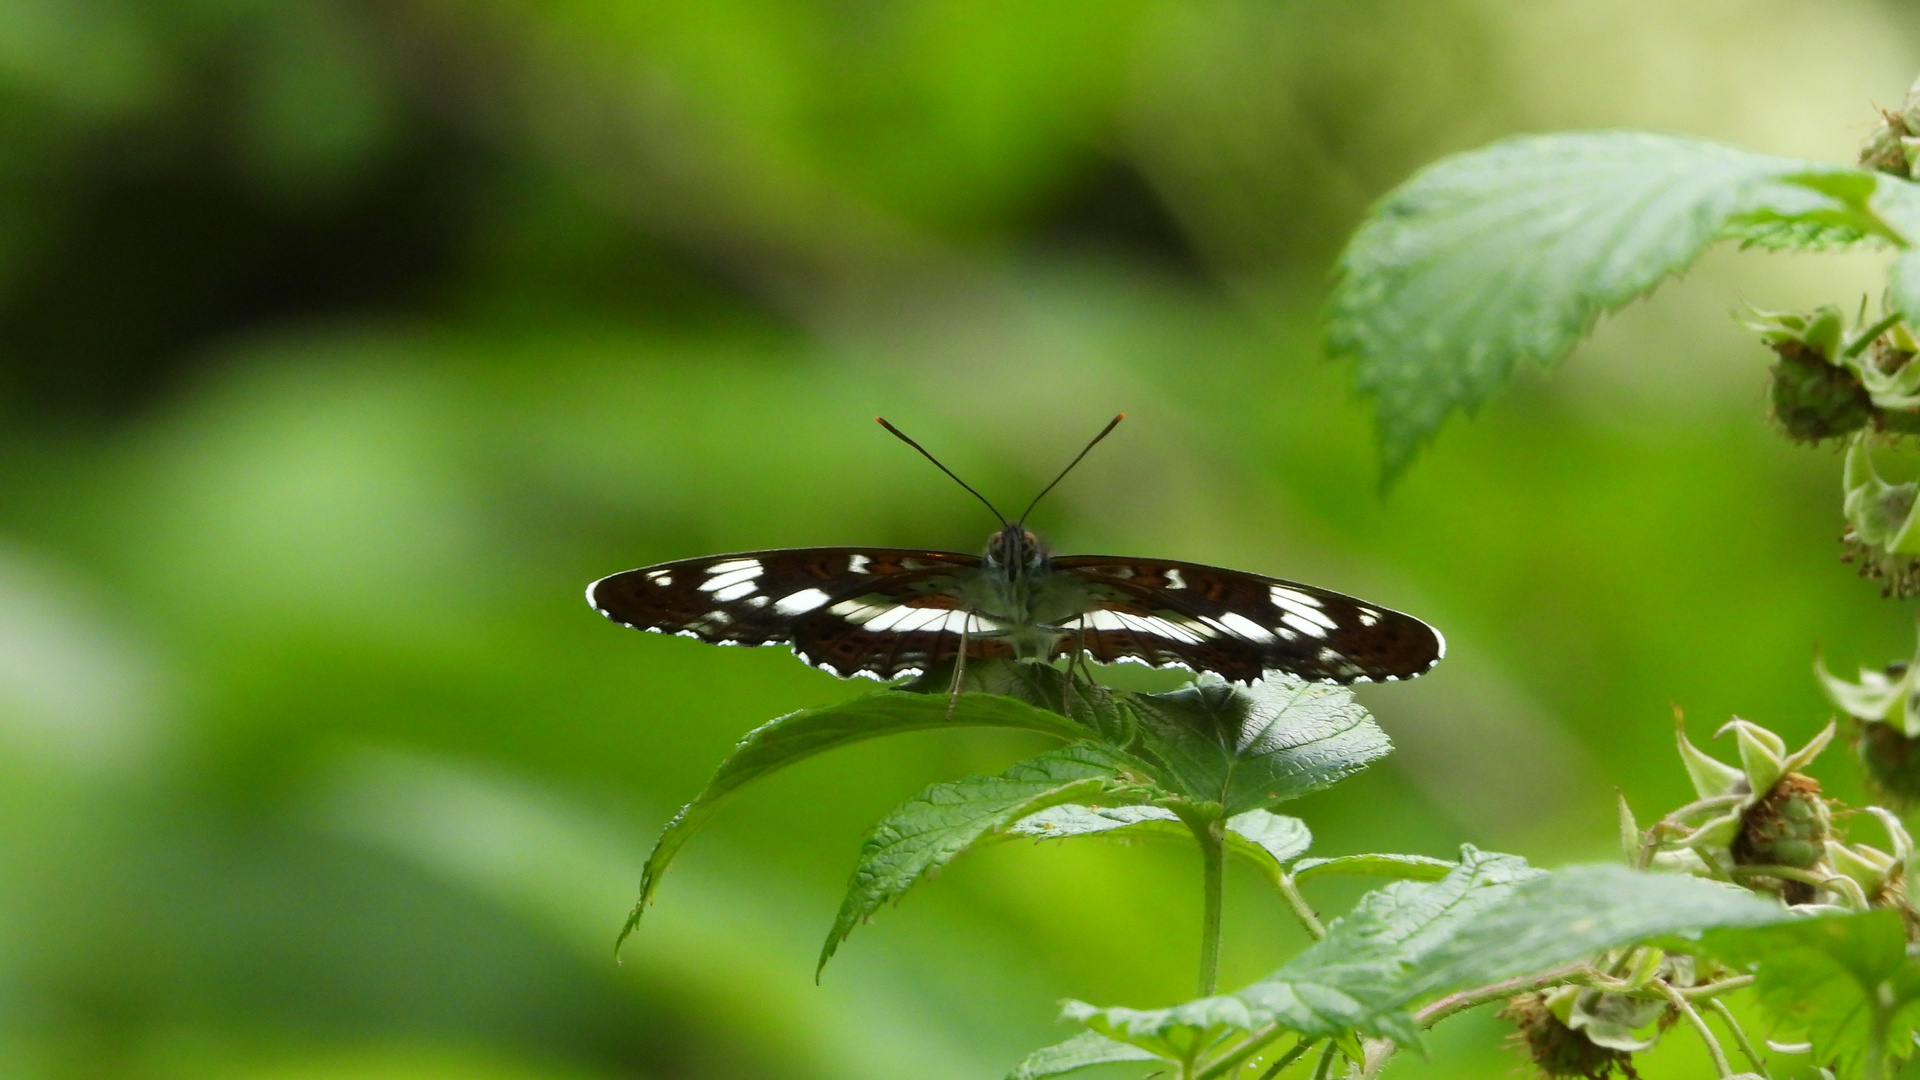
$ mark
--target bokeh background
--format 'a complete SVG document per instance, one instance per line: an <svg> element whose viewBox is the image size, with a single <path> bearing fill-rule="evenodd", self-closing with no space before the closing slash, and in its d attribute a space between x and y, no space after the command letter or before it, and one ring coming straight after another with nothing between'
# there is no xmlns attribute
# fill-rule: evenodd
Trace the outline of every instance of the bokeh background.
<svg viewBox="0 0 1920 1080"><path fill-rule="evenodd" d="M798 767L737 799L688 850L620 967L610 951L650 839L741 733L769 717L857 692L775 650L723 650L616 629L580 603L588 579L652 561L757 547L860 543L976 548L993 524L968 497L870 422L885 413L1006 506L1022 502L1114 411L1132 417L1036 515L1061 550L1170 556L1298 577L1419 613L1448 633L1451 658L1427 679L1366 694L1399 749L1370 774L1296 804L1325 853L1498 847L1547 864L1612 856L1616 786L1649 818L1688 796L1670 741L1676 702L1702 740L1733 712L1804 739L1829 716L1809 673L1816 646L1845 668L1910 654L1913 617L1838 562L1838 456L1788 445L1767 424L1763 351L1729 314L1875 293L1884 255L1716 255L1441 441L1384 500L1364 409L1315 343L1329 265L1369 202L1430 159L1513 132L1621 125L1696 133L1770 152L1845 160L1920 68L1920 17L1894 0L1356 0L726 0L0 0L0 1074L17 1077L314 1080L645 1078L989 1078L1058 1037L1056 998L1154 1007L1189 992L1197 943L1197 859L1175 847L1002 847L965 859L854 937L816 988L810 966L866 825L928 782L1000 768L1039 747L1010 733L928 733L866 744ZM1257 978L1302 941L1250 874L1230 882L1226 983ZM1432 1062L1397 1061L1403 1077L1507 1076L1519 1068L1487 1015L1443 1027ZM1678 1038L1646 1075L1701 1076L1702 1055ZM1843 749L1824 766L1832 793L1858 794ZM1320 882L1312 899L1337 912L1360 887Z"/></svg>

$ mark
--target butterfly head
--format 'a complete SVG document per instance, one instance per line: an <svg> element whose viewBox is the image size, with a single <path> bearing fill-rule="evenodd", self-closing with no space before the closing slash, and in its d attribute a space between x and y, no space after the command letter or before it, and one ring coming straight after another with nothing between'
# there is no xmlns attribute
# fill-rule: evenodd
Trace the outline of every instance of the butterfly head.
<svg viewBox="0 0 1920 1080"><path fill-rule="evenodd" d="M1018 523L1011 523L991 535L987 543L983 561L990 567L1028 573L1044 570L1050 554L1035 533Z"/></svg>

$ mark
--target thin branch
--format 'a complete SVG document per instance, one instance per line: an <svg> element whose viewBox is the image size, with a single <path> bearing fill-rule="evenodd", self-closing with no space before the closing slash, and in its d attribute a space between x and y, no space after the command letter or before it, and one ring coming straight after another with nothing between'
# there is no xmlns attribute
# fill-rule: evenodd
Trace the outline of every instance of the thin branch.
<svg viewBox="0 0 1920 1080"><path fill-rule="evenodd" d="M1330 1075L1332 1063L1336 1049L1335 1042L1329 1041L1323 1050L1312 1080L1326 1080Z"/></svg>
<svg viewBox="0 0 1920 1080"><path fill-rule="evenodd" d="M1231 1052L1209 1063L1193 1075L1195 1080L1216 1080L1226 1075L1254 1056L1282 1034L1287 1034L1286 1029L1276 1023L1270 1025L1242 1042ZM1303 1046L1297 1046L1296 1050L1304 1050Z"/></svg>
<svg viewBox="0 0 1920 1080"><path fill-rule="evenodd" d="M1435 1001L1415 1013L1414 1020L1422 1028L1430 1027L1439 1021L1458 1012L1491 1001L1588 975L1599 976L1598 972L1585 964L1572 964L1531 975L1519 976L1479 987L1461 991Z"/></svg>
<svg viewBox="0 0 1920 1080"><path fill-rule="evenodd" d="M1266 1070L1262 1073L1258 1080L1272 1080L1283 1070L1304 1054L1317 1040L1313 1039L1305 1039L1300 1041L1286 1053L1279 1058Z"/></svg>
<svg viewBox="0 0 1920 1080"><path fill-rule="evenodd" d="M1733 1075L1731 1066L1722 1047L1698 1012L1686 998L1675 992L1665 982L1657 980L1649 985L1664 990L1663 995L1688 1022L1705 1045L1713 1062L1719 1077L1725 1080Z"/></svg>
<svg viewBox="0 0 1920 1080"><path fill-rule="evenodd" d="M1283 868L1278 871L1275 881L1276 887L1296 918L1309 933L1317 940L1326 937L1326 930L1317 915L1305 900L1291 874Z"/></svg>
<svg viewBox="0 0 1920 1080"><path fill-rule="evenodd" d="M1718 998L1708 999L1707 1004L1719 1017L1728 1028L1742 1053L1749 1061L1757 1073L1766 1080L1771 1080L1771 1076L1766 1067L1763 1057L1758 1053L1728 1006Z"/></svg>

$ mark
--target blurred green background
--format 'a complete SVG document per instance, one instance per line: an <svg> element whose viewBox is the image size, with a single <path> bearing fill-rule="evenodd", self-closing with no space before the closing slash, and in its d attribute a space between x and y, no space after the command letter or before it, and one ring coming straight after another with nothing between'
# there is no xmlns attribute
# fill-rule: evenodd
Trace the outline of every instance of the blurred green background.
<svg viewBox="0 0 1920 1080"><path fill-rule="evenodd" d="M996 1077L1028 1050L1057 1039L1056 998L1153 1007L1187 995L1198 939L1197 860L1177 847L1001 847L967 859L855 936L816 988L810 966L866 825L928 782L1003 767L1036 745L1005 732L901 736L807 763L739 798L686 853L620 967L610 950L652 836L749 726L858 691L773 650L723 650L616 629L580 602L590 578L653 561L755 547L861 543L976 549L992 524L969 498L870 422L884 412L1004 505L1019 505L1114 411L1132 417L1036 516L1059 549L1202 560L1321 583L1420 614L1447 632L1451 658L1429 678L1365 694L1399 749L1372 773L1297 804L1323 855L1385 848L1445 855L1465 841L1550 863L1612 857L1615 786L1648 818L1688 796L1671 744L1673 702L1702 738L1733 712L1804 739L1829 715L1808 671L1817 645L1842 669L1910 654L1912 616L1838 562L1838 456L1790 447L1767 426L1763 351L1728 315L1741 300L1776 309L1876 293L1884 255L1717 255L1441 441L1387 500L1378 499L1367 414L1314 341L1328 266L1369 202L1429 159L1512 132L1620 125L1697 133L1776 153L1844 160L1920 67L1920 17L1894 1L1271 0L736 0L0 0L0 1076L281 1080ZM1226 984L1261 976L1302 941L1251 874L1230 882ZM1505 1076L1518 1065L1480 1014L1441 1029L1433 1062L1397 1061L1404 1077ZM1703 1056L1679 1039L1646 1075L1698 1076ZM1842 749L1824 763L1831 793L1859 793ZM1314 902L1337 912L1359 888L1319 883Z"/></svg>

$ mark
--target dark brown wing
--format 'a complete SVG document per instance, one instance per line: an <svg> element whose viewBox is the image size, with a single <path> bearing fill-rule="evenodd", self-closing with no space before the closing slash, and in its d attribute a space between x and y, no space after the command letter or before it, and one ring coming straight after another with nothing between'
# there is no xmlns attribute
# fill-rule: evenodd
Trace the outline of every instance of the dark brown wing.
<svg viewBox="0 0 1920 1080"><path fill-rule="evenodd" d="M957 610L959 581L981 565L979 557L950 552L870 548L799 548L717 555L654 565L611 575L588 586L587 601L608 618L635 629L686 636L722 646L790 644L803 661L843 677L862 675L883 679L921 671L957 653L964 614ZM1010 656L1012 651L997 639L969 638L969 657ZM982 629L976 616L969 630Z"/></svg>
<svg viewBox="0 0 1920 1080"><path fill-rule="evenodd" d="M1304 679L1342 683L1406 680L1427 672L1444 656L1445 643L1438 631L1417 618L1345 595L1301 583L1203 565L1172 561L1073 555L1052 560L1055 571L1072 574L1088 587L1099 608L1062 625L1078 631L1060 644L1063 654L1083 646L1098 661L1133 660L1159 666L1175 664L1248 683L1270 672L1285 672Z"/></svg>

